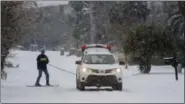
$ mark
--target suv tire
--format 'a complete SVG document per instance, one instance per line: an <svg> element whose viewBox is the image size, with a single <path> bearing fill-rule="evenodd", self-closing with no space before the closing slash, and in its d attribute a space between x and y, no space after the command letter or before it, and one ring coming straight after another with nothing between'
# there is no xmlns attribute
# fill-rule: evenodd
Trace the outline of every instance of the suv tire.
<svg viewBox="0 0 185 104"><path fill-rule="evenodd" d="M120 84L116 84L112 86L113 90L117 90L122 91L122 83L118 83Z"/></svg>
<svg viewBox="0 0 185 104"><path fill-rule="evenodd" d="M84 91L85 89L85 84L83 82L79 82L78 85L79 85L79 89L80 91Z"/></svg>

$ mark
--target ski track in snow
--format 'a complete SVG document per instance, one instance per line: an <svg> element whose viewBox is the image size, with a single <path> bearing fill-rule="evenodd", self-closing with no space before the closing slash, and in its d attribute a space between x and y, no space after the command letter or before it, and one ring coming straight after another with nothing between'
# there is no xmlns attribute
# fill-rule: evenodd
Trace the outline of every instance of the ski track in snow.
<svg viewBox="0 0 185 104"><path fill-rule="evenodd" d="M36 67L36 58L39 53L40 52L17 51L17 56L11 59L14 62L20 64L19 68L10 68L5 70L8 72L8 76L7 81L1 80L1 103L27 103L25 102L33 103L184 103L184 74L179 74L179 81L175 81L174 69L170 66L152 66L151 74L145 75L138 74L137 66L129 66L129 69L127 70L123 68L123 91L112 91L102 90L98 91L87 88L89 90L83 92L76 90L76 76L61 71L52 67L48 66L48 69L50 73L50 80L51 84L59 84L59 87L44 87L40 88L30 87L26 87L26 85L30 85L34 84L38 74ZM60 52L52 51L47 51L46 53L50 60L50 64L57 66L61 68L76 73L76 68L75 61L81 59L74 56L60 56ZM41 80L41 84L45 84L45 77L44 72Z"/></svg>

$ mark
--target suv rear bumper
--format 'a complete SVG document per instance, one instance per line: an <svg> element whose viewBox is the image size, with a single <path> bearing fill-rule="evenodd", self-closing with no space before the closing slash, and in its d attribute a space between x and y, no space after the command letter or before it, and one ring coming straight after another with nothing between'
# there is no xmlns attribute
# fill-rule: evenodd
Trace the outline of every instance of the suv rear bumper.
<svg viewBox="0 0 185 104"><path fill-rule="evenodd" d="M114 75L105 75L107 76L103 75L99 76L101 75L89 75L85 80L84 78L85 82L85 84L84 82L85 86L98 86L96 85L103 86L111 86L115 84L121 83L122 82L122 78L120 78L122 77L118 78Z"/></svg>

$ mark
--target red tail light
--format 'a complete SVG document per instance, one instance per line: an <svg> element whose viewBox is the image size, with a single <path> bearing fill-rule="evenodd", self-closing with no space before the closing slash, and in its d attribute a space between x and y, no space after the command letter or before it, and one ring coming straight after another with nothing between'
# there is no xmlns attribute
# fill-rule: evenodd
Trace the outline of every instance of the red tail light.
<svg viewBox="0 0 185 104"><path fill-rule="evenodd" d="M83 52L87 47L86 45L82 45L81 48Z"/></svg>
<svg viewBox="0 0 185 104"><path fill-rule="evenodd" d="M109 45L108 45L104 48L108 48L106 49L111 50L111 46Z"/></svg>
<svg viewBox="0 0 185 104"><path fill-rule="evenodd" d="M105 48L109 50L110 52L111 50L111 46L109 45L103 45L105 46L101 45L93 45L95 46L91 45L93 46L88 46L85 44L81 46L82 53L85 49L90 48Z"/></svg>

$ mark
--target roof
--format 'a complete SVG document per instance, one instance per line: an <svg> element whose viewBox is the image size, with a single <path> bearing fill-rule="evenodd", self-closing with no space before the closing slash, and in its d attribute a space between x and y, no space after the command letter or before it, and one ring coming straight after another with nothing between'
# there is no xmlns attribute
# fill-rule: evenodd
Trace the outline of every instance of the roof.
<svg viewBox="0 0 185 104"><path fill-rule="evenodd" d="M91 52L84 53L88 55L89 54L103 54L112 55L112 53L108 52L95 52L91 51Z"/></svg>
<svg viewBox="0 0 185 104"><path fill-rule="evenodd" d="M90 48L91 50L93 49L93 50L96 50L97 51L98 48L98 51L100 50L100 51L105 51L106 50L106 51L111 51L111 47L109 45L103 45L103 44L86 44L86 45L82 45L81 49L82 48L82 52L86 52L89 51ZM101 50L100 49L101 49Z"/></svg>
<svg viewBox="0 0 185 104"><path fill-rule="evenodd" d="M89 47L94 46L98 46L96 45L101 46L106 46L103 44L88 44L85 46Z"/></svg>
<svg viewBox="0 0 185 104"><path fill-rule="evenodd" d="M86 54L112 54L109 50L102 48L90 48L88 49L87 49L83 52Z"/></svg>
<svg viewBox="0 0 185 104"><path fill-rule="evenodd" d="M83 52L92 52L90 51L95 52L109 52L109 53L111 52L107 49L103 48L88 48Z"/></svg>

